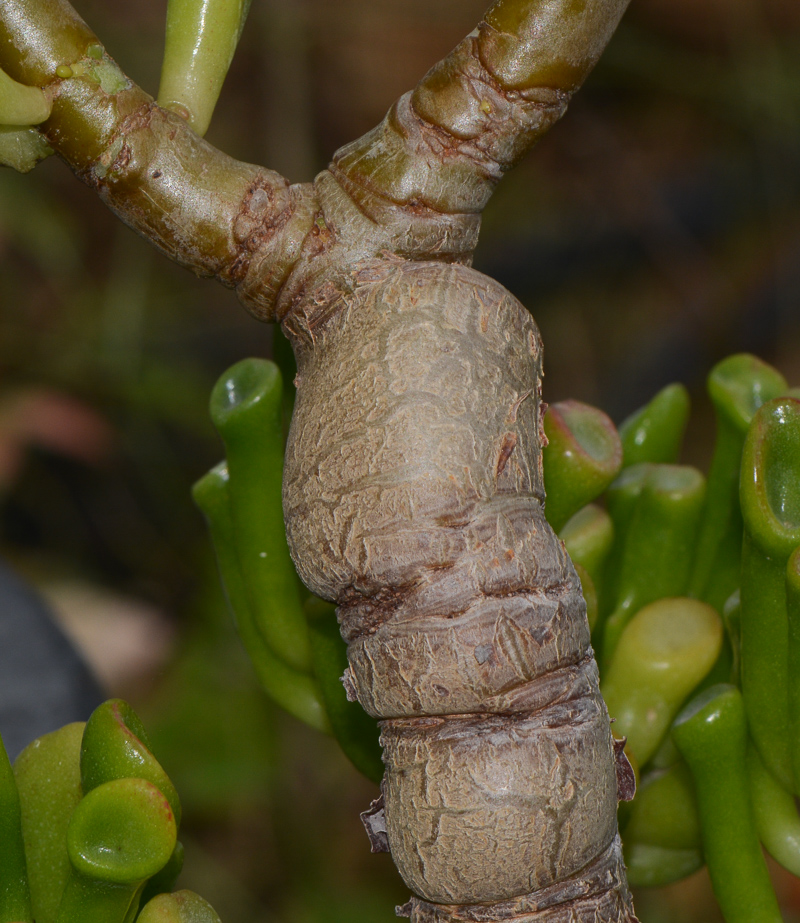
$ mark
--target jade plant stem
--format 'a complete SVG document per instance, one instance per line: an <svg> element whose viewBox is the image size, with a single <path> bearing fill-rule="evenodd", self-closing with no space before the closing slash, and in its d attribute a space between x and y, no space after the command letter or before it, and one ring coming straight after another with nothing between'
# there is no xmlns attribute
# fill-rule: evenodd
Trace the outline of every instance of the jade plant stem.
<svg viewBox="0 0 800 923"><path fill-rule="evenodd" d="M792 398L772 400L759 409L749 429L742 456L740 497L745 530L742 554L741 617L741 654L742 688L751 734L765 765L787 790L798 792L793 775L789 740L788 683L788 652L789 636L786 589L787 562L800 541L800 441L800 401Z"/></svg>
<svg viewBox="0 0 800 923"><path fill-rule="evenodd" d="M752 811L745 761L747 726L741 694L734 686L720 685L710 688L695 698L677 718L673 728L673 738L692 772L697 796L704 852L716 897L727 923L781 923L781 915L761 850Z"/></svg>
<svg viewBox="0 0 800 923"><path fill-rule="evenodd" d="M33 923L26 862L22 835L20 799L13 773L2 739L0 739L0 923Z"/></svg>
<svg viewBox="0 0 800 923"><path fill-rule="evenodd" d="M598 59L628 0L500 0L446 59L433 67L372 132L341 149L313 183L293 187L272 172L232 161L202 141L179 116L159 108L121 72L64 0L8 0L0 6L0 63L14 79L58 90L42 133L64 159L122 217L175 259L232 287L258 318L281 321L298 359L298 389L285 469L284 512L295 566L311 591L337 603L348 646L350 687L367 711L383 720L385 819L391 855L414 896L407 910L417 922L440 911L454 917L535 903L543 889L561 905L584 893L582 912L601 921L634 917L616 832L616 775L610 727L599 697L580 589L573 569L542 513L540 338L528 311L499 285L469 268L483 209L500 178L557 119ZM250 530L237 554L248 589L268 582L245 552L271 553L234 494L247 450L237 442L235 419L248 387L227 399L230 503L236 543ZM278 610L275 638L250 599L260 630L277 656L299 671L309 669L308 644L295 646ZM552 730L542 728L542 711L557 718L572 686L583 691L557 732L564 771L550 775ZM523 621L547 626L546 637L513 630ZM446 797L449 821L431 829L430 820ZM556 818L548 811L556 799L565 806Z"/></svg>

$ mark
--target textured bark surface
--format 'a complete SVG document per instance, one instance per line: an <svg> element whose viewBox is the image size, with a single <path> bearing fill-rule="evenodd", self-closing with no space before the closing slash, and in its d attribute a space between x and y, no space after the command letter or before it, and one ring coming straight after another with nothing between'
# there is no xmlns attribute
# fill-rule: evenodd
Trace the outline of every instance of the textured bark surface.
<svg viewBox="0 0 800 923"><path fill-rule="evenodd" d="M580 585L564 549L544 519L541 462L541 349L538 331L528 312L500 285L463 265L383 260L354 268L346 292L318 292L283 322L298 354L298 395L286 456L284 502L288 538L300 576L315 593L336 601L350 661L346 684L369 713L383 720L385 826L392 857L415 897L407 909L414 920L633 920L616 833L617 779L608 716L600 695Z"/></svg>
<svg viewBox="0 0 800 923"><path fill-rule="evenodd" d="M542 515L540 348L539 333L525 309L499 285L469 269L484 206L499 179L561 115L612 34L629 0L497 0L474 32L394 105L380 126L338 152L314 183L292 186L270 170L234 161L195 135L174 113L165 113L121 72L66 0L4 0L0 5L0 65L17 80L43 87L54 105L41 135L121 218L179 263L233 287L257 318L282 321L298 357L298 395L286 459L285 516L297 570L314 593L337 602L350 659L346 686L383 723L385 817L372 817L373 841L388 842L399 869L416 896L404 910L417 923L503 920L626 923L634 918L616 834L617 773L607 714L600 695L577 574Z"/></svg>

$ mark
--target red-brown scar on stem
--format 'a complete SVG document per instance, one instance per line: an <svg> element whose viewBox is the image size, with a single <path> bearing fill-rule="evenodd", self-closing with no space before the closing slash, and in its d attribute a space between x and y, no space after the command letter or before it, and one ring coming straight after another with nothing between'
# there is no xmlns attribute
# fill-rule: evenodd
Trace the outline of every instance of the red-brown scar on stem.
<svg viewBox="0 0 800 923"><path fill-rule="evenodd" d="M499 477L502 473L517 443L517 433L509 432L504 435L497 462L496 471L496 476Z"/></svg>

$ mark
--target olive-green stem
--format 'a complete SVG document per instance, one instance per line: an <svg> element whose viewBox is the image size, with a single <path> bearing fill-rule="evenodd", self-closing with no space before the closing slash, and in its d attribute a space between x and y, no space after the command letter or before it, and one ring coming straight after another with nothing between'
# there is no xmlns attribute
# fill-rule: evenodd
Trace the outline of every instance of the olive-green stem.
<svg viewBox="0 0 800 923"><path fill-rule="evenodd" d="M709 602L720 611L731 594L740 585L739 564L741 547L742 525L739 503L739 478L742 448L747 431L754 414L763 403L783 393L787 382L780 372L750 354L738 354L727 358L713 368L708 379L708 389L715 411L717 430L716 440L689 588L690 594Z"/></svg>
<svg viewBox="0 0 800 923"><path fill-rule="evenodd" d="M682 442L689 416L690 402L688 392L683 385L675 383L667 386L657 393L650 402L627 418L618 428L623 448L623 463L624 467L645 462L675 464L679 458Z"/></svg>
<svg viewBox="0 0 800 923"><path fill-rule="evenodd" d="M800 541L800 402L792 397L770 401L758 410L749 429L742 456L740 499L745 531L742 553L741 620L741 654L742 688L752 737L766 766L787 790L799 791L793 777L789 739L788 682L788 651L789 637L786 589L787 561Z"/></svg>
<svg viewBox="0 0 800 923"><path fill-rule="evenodd" d="M416 89L398 102L379 127L336 153L332 170L364 210L376 220L381 220L380 202L417 206L435 211L465 214L480 214L501 176L563 115L570 97L595 65L627 6L627 0L605 0L594 4L574 3L569 0L500 0L491 7L477 29L422 79ZM445 148L446 159L437 153Z"/></svg>
<svg viewBox="0 0 800 923"><path fill-rule="evenodd" d="M747 726L741 694L734 686L718 685L697 696L677 718L672 731L674 739L692 773L696 791L704 851L715 895L727 923L781 923L781 915L761 850L754 821L745 762L747 735Z"/></svg>
<svg viewBox="0 0 800 923"><path fill-rule="evenodd" d="M402 98L379 127L337 153L330 172L321 173L315 186L292 186L272 172L236 162L202 141L183 118L158 107L118 69L66 0L6 0L0 7L0 66L19 82L40 86L55 84L53 112L41 128L48 142L120 217L177 262L237 288L241 299L257 316L271 320L290 308L275 302L303 252L313 255L319 284L343 263L390 253L421 259L469 260L476 244L480 213L499 179L565 110L568 99L596 63L629 0L574 4L571 0L498 0L476 31L424 78L415 92ZM298 269L285 299L303 289L310 260ZM333 210L334 239L324 210Z"/></svg>
<svg viewBox="0 0 800 923"><path fill-rule="evenodd" d="M287 181L273 172L232 159L201 139L182 117L162 109L118 68L96 37L65 0L6 0L0 7L0 65L19 83L51 88L53 103L51 115L40 127L44 138L123 220L175 260L200 275L214 276L228 286L248 285L249 303L261 316L271 316L275 294L296 261L303 241L314 222L311 190L290 190Z"/></svg>
<svg viewBox="0 0 800 923"><path fill-rule="evenodd" d="M33 923L26 863L22 833L20 799L13 773L6 750L0 737L0 923Z"/></svg>
<svg viewBox="0 0 800 923"><path fill-rule="evenodd" d="M235 531L228 498L229 477L226 465L221 463L194 485L193 494L194 501L205 515L216 555L222 584L231 612L262 686L269 696L288 712L311 726L328 733L331 729L318 685L310 675L293 669L275 655L264 639L250 612L248 596L235 548Z"/></svg>
<svg viewBox="0 0 800 923"><path fill-rule="evenodd" d="M557 533L577 511L600 495L616 476L622 466L622 450L618 435L612 422L602 411L577 401L564 401L550 406L545 416L544 427L547 443L542 454L546 495L545 516Z"/></svg>

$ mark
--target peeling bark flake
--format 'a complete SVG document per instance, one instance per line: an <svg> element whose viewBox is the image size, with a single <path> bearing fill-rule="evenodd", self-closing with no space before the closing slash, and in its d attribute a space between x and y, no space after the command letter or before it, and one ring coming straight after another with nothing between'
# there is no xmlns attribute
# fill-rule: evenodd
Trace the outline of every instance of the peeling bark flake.
<svg viewBox="0 0 800 923"><path fill-rule="evenodd" d="M613 740L614 748L618 801L625 802L633 801L636 790L636 780L633 768L624 751L627 738Z"/></svg>
<svg viewBox="0 0 800 923"><path fill-rule="evenodd" d="M384 801L382 793L378 798L372 801L368 810L359 814L370 841L372 853L390 852L387 832Z"/></svg>
<svg viewBox="0 0 800 923"><path fill-rule="evenodd" d="M517 434L512 432L507 432L503 438L496 466L496 478L500 476L505 468L508 461L517 444Z"/></svg>

